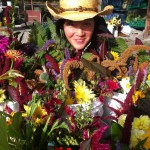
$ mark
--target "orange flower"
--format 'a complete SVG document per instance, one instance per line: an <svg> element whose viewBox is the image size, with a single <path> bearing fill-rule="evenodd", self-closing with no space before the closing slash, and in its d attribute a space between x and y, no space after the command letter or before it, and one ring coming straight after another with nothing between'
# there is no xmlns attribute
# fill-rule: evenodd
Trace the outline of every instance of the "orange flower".
<svg viewBox="0 0 150 150"><path fill-rule="evenodd" d="M145 132L144 137L144 139L147 138L146 143L145 141L144 146L146 149L150 149L150 128Z"/></svg>
<svg viewBox="0 0 150 150"><path fill-rule="evenodd" d="M22 52L21 52L18 50L10 50L6 51L6 53L4 55L9 58L14 59L12 60L16 61L19 60L17 61L21 60L19 61L23 60L23 56Z"/></svg>

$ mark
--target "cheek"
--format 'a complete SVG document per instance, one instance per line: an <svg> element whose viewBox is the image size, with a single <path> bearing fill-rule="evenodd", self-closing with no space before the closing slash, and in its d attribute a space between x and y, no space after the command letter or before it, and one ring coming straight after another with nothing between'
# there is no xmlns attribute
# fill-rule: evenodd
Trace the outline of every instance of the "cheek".
<svg viewBox="0 0 150 150"><path fill-rule="evenodd" d="M64 32L67 39L71 38L73 35L72 29L70 28L64 28Z"/></svg>
<svg viewBox="0 0 150 150"><path fill-rule="evenodd" d="M92 30L86 32L87 37L90 38L92 37L94 31L94 27Z"/></svg>

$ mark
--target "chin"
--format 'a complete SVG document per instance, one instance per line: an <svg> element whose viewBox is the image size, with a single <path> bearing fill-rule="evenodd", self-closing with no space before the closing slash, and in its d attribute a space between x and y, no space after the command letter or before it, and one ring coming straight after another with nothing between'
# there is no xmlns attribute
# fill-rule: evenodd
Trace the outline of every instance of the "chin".
<svg viewBox="0 0 150 150"><path fill-rule="evenodd" d="M84 46L79 46L81 47L78 46L74 48L79 51L84 49L86 47Z"/></svg>

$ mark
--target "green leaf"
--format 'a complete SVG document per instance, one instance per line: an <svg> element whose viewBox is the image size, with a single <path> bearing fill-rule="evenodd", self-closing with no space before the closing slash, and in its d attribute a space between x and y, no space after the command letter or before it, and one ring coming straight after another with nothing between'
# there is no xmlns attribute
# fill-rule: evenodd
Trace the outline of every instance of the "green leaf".
<svg viewBox="0 0 150 150"><path fill-rule="evenodd" d="M82 56L84 59L89 59L93 54L89 52L84 53Z"/></svg>
<svg viewBox="0 0 150 150"><path fill-rule="evenodd" d="M17 114L16 112L12 118L12 123L9 127L9 132L11 137L21 138L21 129L22 117L22 113L21 112L17 112Z"/></svg>
<svg viewBox="0 0 150 150"><path fill-rule="evenodd" d="M32 125L28 123L28 124L25 125L26 130L25 135L26 145L26 149L32 149L31 146L32 148L33 134L33 126Z"/></svg>
<svg viewBox="0 0 150 150"><path fill-rule="evenodd" d="M70 131L70 130L68 126L65 122L61 123L57 128L63 128L67 130L69 133Z"/></svg>
<svg viewBox="0 0 150 150"><path fill-rule="evenodd" d="M50 114L43 129L43 131L41 137L40 144L40 148L44 147L43 146L43 143L44 145L47 140L46 136L46 132L48 128L48 124L51 117L51 114Z"/></svg>
<svg viewBox="0 0 150 150"><path fill-rule="evenodd" d="M142 149L144 144L148 138L148 137L138 143L135 148L135 150L141 150Z"/></svg>
<svg viewBox="0 0 150 150"><path fill-rule="evenodd" d="M7 139L8 139L7 130L6 118L4 116L0 116L0 150L10 150L10 149Z"/></svg>
<svg viewBox="0 0 150 150"><path fill-rule="evenodd" d="M48 133L48 137L53 131L53 129L54 131L57 127L60 121L58 120L60 119L57 119L52 126L50 132Z"/></svg>
<svg viewBox="0 0 150 150"><path fill-rule="evenodd" d="M116 122L112 122L111 127L111 139L114 141L120 141L120 140L122 137L121 129L122 127L118 124Z"/></svg>
<svg viewBox="0 0 150 150"><path fill-rule="evenodd" d="M126 49L128 48L128 46L125 40L126 39L121 38L117 38L116 40L117 44L116 45L111 47L111 51L112 51L116 52L121 53Z"/></svg>

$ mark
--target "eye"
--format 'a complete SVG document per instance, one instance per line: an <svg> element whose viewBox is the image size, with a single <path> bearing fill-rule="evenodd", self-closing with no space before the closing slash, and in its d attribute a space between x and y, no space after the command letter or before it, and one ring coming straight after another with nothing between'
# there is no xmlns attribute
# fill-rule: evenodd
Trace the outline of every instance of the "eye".
<svg viewBox="0 0 150 150"><path fill-rule="evenodd" d="M86 20L83 25L86 27L91 27L93 24L93 20Z"/></svg>
<svg viewBox="0 0 150 150"><path fill-rule="evenodd" d="M89 22L85 22L84 25L87 26L91 26L91 23Z"/></svg>
<svg viewBox="0 0 150 150"><path fill-rule="evenodd" d="M66 20L65 25L70 26L74 26L74 25L73 21L67 21Z"/></svg>

